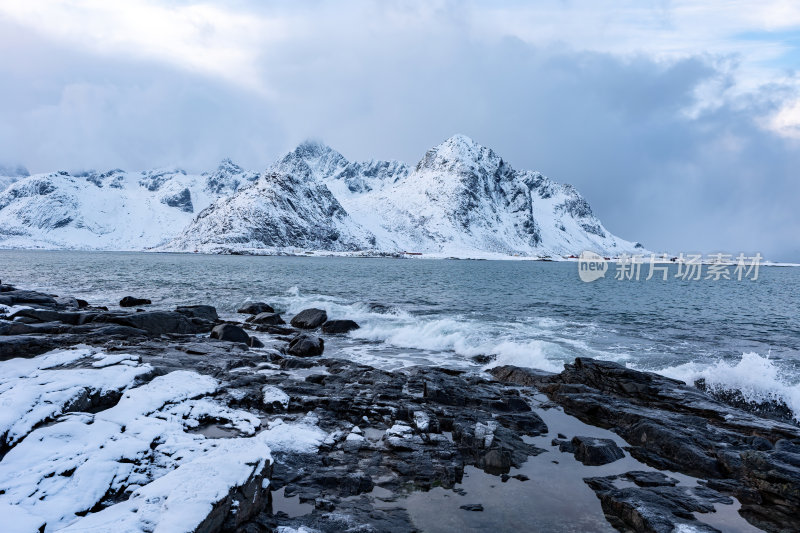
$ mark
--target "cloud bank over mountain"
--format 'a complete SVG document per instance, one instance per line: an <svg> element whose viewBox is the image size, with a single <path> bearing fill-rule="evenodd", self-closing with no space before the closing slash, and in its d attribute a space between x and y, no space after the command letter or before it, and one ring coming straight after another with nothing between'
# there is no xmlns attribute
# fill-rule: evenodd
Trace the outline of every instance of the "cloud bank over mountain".
<svg viewBox="0 0 800 533"><path fill-rule="evenodd" d="M556 1L530 7L517 3L446 2L428 3L316 2L312 5L265 7L258 3L166 3L138 0L116 7L102 2L52 3L33 1L0 7L0 68L6 80L0 90L0 165L26 167L32 172L120 167L131 170L178 164L194 172L211 167L226 156L249 168L260 169L307 137L320 137L353 160L373 157L414 161L422 151L456 132L465 133L502 153L515 168L535 168L578 187L611 232L628 235L635 226L637 237L655 249L760 252L777 259L800 259L796 236L800 220L792 200L800 196L800 138L796 61L800 10L784 2L763 2L747 7L724 2L680 3L599 3L579 9Z"/></svg>

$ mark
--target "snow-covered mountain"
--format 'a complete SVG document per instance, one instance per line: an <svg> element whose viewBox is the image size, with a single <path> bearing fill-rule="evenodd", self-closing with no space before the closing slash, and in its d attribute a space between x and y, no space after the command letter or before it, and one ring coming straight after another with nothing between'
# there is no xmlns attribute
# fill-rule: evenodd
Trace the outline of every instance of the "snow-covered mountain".
<svg viewBox="0 0 800 533"><path fill-rule="evenodd" d="M155 249L169 251L292 253L304 250L335 252L419 252L431 255L469 257L566 255L590 249L609 256L643 250L638 244L610 235L575 188L553 182L537 172L516 170L494 152L459 134L427 152L413 169L398 161L351 162L323 143L305 142L276 161L261 175L246 171L226 159L215 172L192 176L174 168L131 174L116 170L103 173L58 173L20 178L0 194L0 247L28 247L116 249Z"/></svg>
<svg viewBox="0 0 800 533"><path fill-rule="evenodd" d="M496 254L530 256L574 254L586 249L614 255L635 250L637 245L611 235L593 214L587 202L570 185L559 185L536 172L515 170L494 152L459 134L427 152L414 169L395 161L350 162L334 150L320 143L305 142L273 164L255 187L242 190L229 199L221 200L199 215L191 225L162 249L214 251L237 249L259 252L283 252L293 248L333 251L355 250L408 251L445 256L476 257ZM321 228L330 228L335 239L327 238Z"/></svg>
<svg viewBox="0 0 800 533"><path fill-rule="evenodd" d="M375 238L369 231L355 223L326 186L311 175L309 169L299 168L293 173L268 172L255 183L226 198L221 199L202 211L190 225L162 249L176 251L199 250L212 253L222 253L243 250L261 250L289 252L304 250L355 251L376 248Z"/></svg>
<svg viewBox="0 0 800 533"><path fill-rule="evenodd" d="M243 170L226 159L214 173L191 176L181 169L172 168L130 173L117 169L101 172L92 171L71 173L63 171L16 178L0 195L0 248L15 248L139 250L159 244L172 238L194 218L195 214L222 196L234 193L242 184L256 180L257 174Z"/></svg>

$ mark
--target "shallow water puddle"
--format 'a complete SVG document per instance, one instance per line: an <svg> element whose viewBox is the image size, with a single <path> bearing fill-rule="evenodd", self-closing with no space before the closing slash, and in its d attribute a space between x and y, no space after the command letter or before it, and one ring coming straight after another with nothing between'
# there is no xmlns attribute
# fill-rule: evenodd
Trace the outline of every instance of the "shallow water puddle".
<svg viewBox="0 0 800 533"><path fill-rule="evenodd" d="M492 531L611 532L615 531L605 519L600 502L592 489L584 482L583 478L615 475L633 471L658 471L633 458L627 452L624 458L609 464L597 466L586 466L576 460L572 454L560 452L551 442L560 432L569 439L577 435L612 439L621 447L628 445L623 439L610 431L585 424L558 408L544 409L536 408L537 412L547 424L550 433L540 436L523 438L526 442L548 451L529 459L519 468L512 468L508 475L524 474L529 480L521 481L512 477L505 482L474 467L466 467L463 480L454 490L435 488L427 492L415 492L396 502L406 508L416 526L427 532L468 531ZM698 520L723 531L735 533L749 533L760 531L748 523L738 514L739 502L734 499L733 505L716 504L716 513L695 513ZM680 486L695 486L698 479L678 473L661 471L678 480ZM480 504L484 511L468 511L460 506ZM628 480L616 480L615 485L619 487L636 485Z"/></svg>
<svg viewBox="0 0 800 533"><path fill-rule="evenodd" d="M271 507L272 514L282 512L286 514L291 518L302 516L311 513L314 509L314 505L307 503L301 503L298 495L290 497L285 496L285 487L271 493L272 500Z"/></svg>
<svg viewBox="0 0 800 533"><path fill-rule="evenodd" d="M241 435L239 431L233 428L227 427L217 424L209 424L191 431L190 432L202 434L207 438L213 439L238 437Z"/></svg>

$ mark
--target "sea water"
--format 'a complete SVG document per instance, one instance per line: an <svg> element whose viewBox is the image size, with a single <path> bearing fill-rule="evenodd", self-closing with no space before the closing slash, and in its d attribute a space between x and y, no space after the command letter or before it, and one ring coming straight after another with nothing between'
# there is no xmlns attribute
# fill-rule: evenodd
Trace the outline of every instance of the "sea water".
<svg viewBox="0 0 800 533"><path fill-rule="evenodd" d="M55 251L0 251L0 280L21 287L77 296L97 305L114 306L125 295L150 298L154 308L203 303L214 305L223 317L234 317L236 309L247 301L266 301L288 317L307 307L325 308L330 318L354 319L362 327L350 334L326 339L326 353L389 369L418 365L437 365L478 372L500 363L557 371L579 355L615 361L633 368L654 371L692 383L702 377L712 388L740 390L749 401L781 400L800 417L800 268L761 267L757 279L683 280L675 277L677 266L671 265L667 281L659 274L646 281L646 264L640 280L615 280L613 263L604 277L588 284L580 280L575 262L493 261L310 257L221 256L212 255Z"/></svg>

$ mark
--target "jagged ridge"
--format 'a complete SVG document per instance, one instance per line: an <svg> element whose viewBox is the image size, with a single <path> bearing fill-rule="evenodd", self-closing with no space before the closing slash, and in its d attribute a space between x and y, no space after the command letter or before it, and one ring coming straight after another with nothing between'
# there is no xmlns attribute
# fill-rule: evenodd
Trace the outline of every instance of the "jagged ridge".
<svg viewBox="0 0 800 533"><path fill-rule="evenodd" d="M571 186L557 184L537 172L516 170L495 152L462 135L456 135L428 151L413 169L397 161L350 162L336 151L319 142L306 141L273 163L260 177L225 159L216 171L196 176L175 168L131 174L118 170L74 176L67 173L34 176L17 180L0 197L0 238L3 246L87 247L112 249L123 241L128 249L155 247L161 250L220 252L252 251L262 253L294 252L299 250L392 252L409 251L466 257L493 254L529 256L574 254L586 249L612 255L636 250L640 245L617 238L603 227L584 198ZM137 227L150 229L133 238L119 239L117 234L132 231L113 227L123 221L93 221L86 214L108 203L109 199L85 193L91 183L98 190L111 191L124 208L132 203L140 221ZM105 231L93 229L87 220L103 227ZM116 235L114 239L96 238L107 233Z"/></svg>

